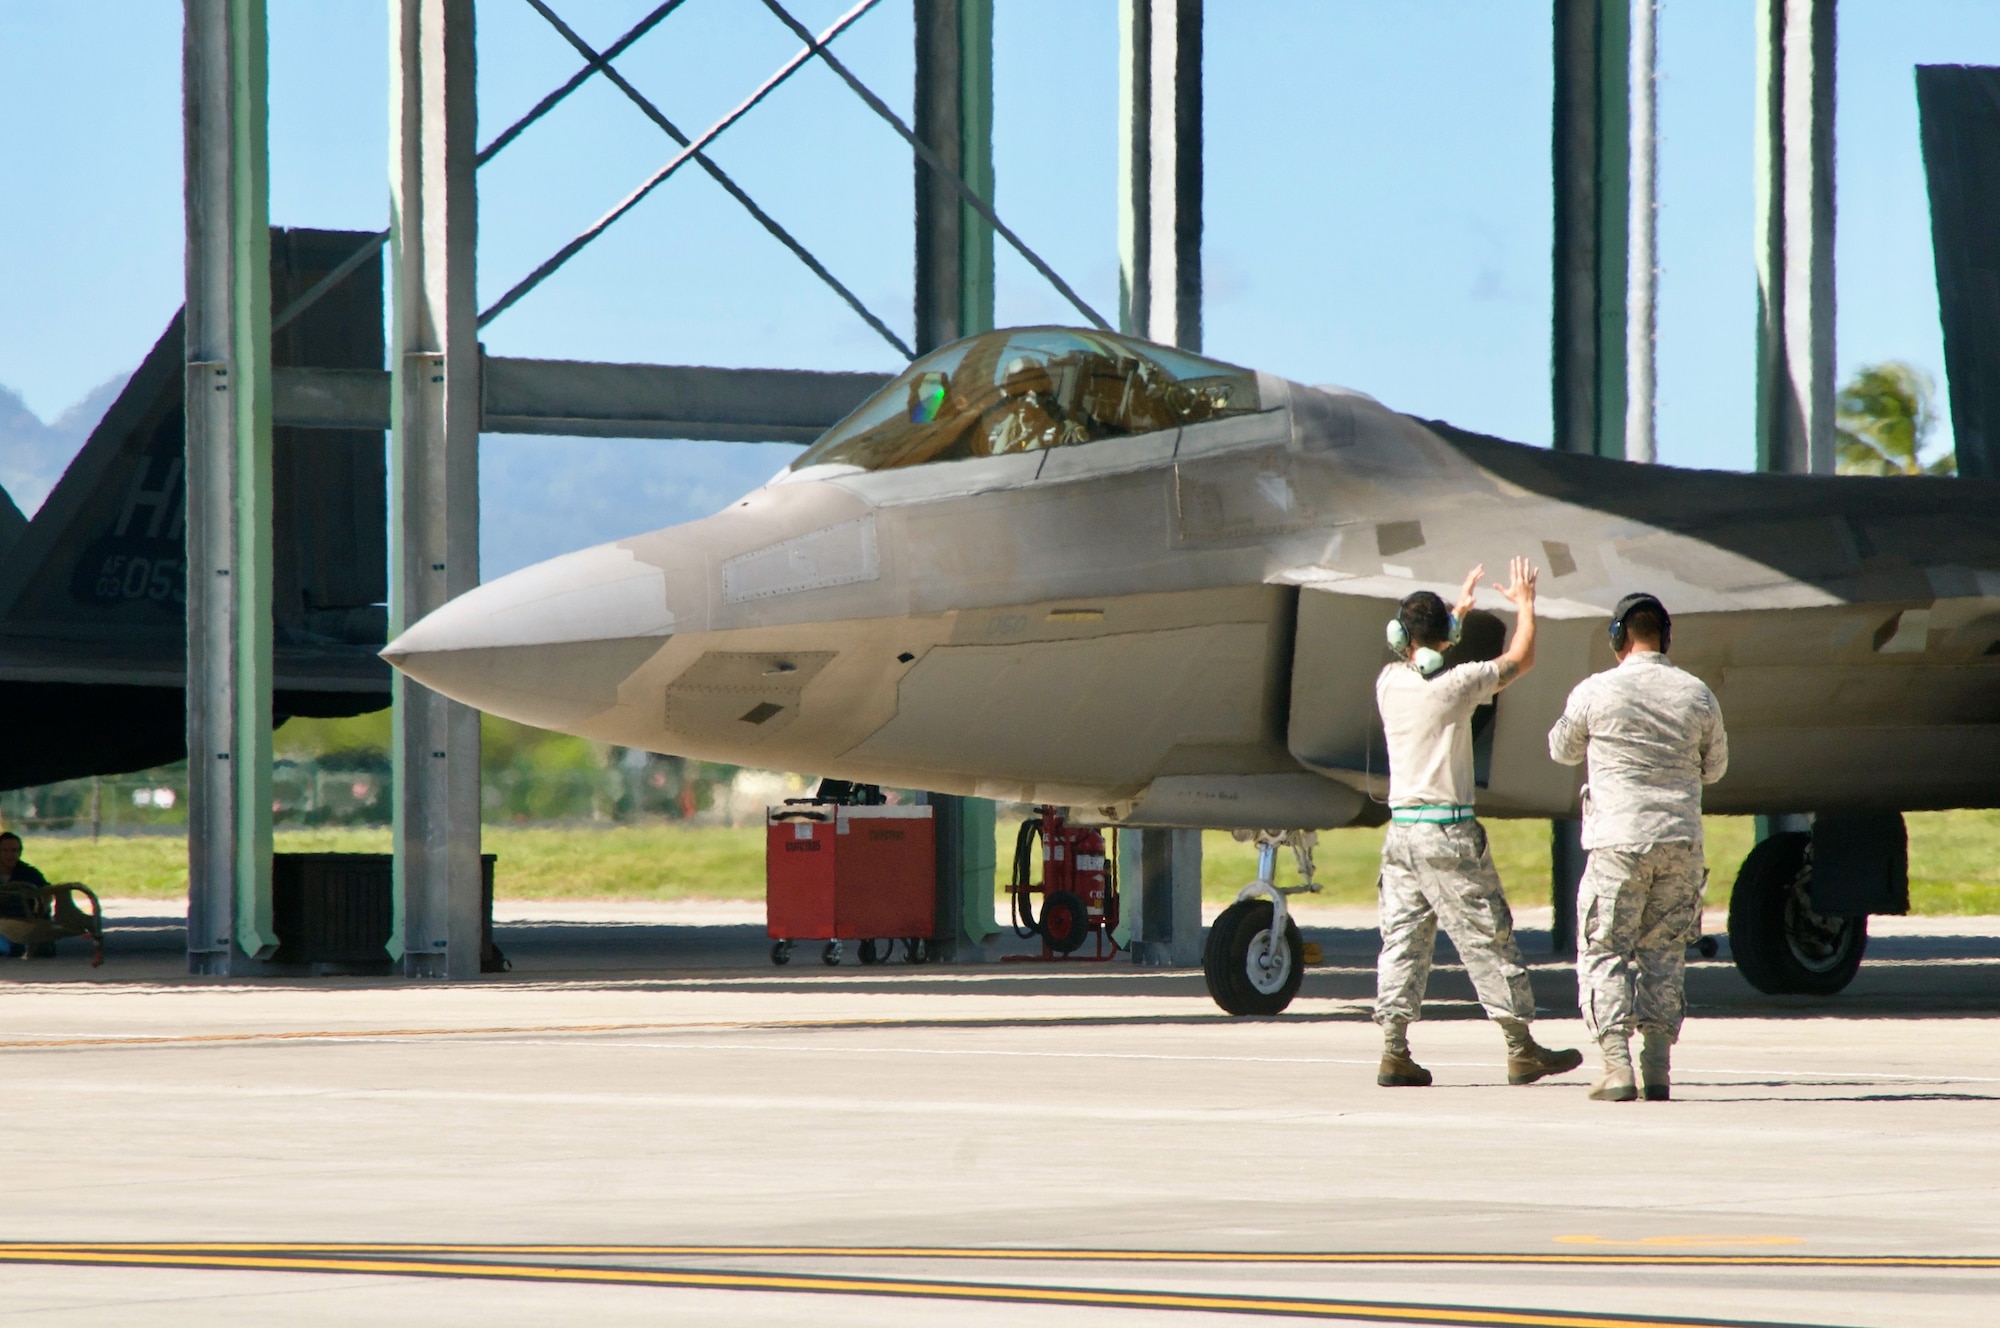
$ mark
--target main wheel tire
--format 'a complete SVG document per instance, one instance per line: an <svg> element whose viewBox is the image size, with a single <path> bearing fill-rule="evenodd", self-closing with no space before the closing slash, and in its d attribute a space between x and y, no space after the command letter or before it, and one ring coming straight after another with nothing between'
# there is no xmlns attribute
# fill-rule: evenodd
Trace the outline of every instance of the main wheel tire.
<svg viewBox="0 0 2000 1328"><path fill-rule="evenodd" d="M1055 891L1045 898L1037 928L1049 949L1062 954L1072 953L1082 945L1089 931L1089 918L1087 906L1081 897L1069 891Z"/></svg>
<svg viewBox="0 0 2000 1328"><path fill-rule="evenodd" d="M1775 995L1833 995L1850 984L1863 958L1867 941L1866 915L1827 917L1812 910L1812 835L1801 832L1774 834L1756 845L1744 861L1732 890L1728 928L1733 956L1740 973L1759 991Z"/></svg>
<svg viewBox="0 0 2000 1328"><path fill-rule="evenodd" d="M1204 947L1204 974L1209 992L1218 1005L1232 1015L1274 1015L1284 1010L1296 995L1304 978L1303 942L1295 923L1288 917L1280 945L1274 950L1269 946L1273 908L1269 901L1252 899L1232 904L1215 920Z"/></svg>

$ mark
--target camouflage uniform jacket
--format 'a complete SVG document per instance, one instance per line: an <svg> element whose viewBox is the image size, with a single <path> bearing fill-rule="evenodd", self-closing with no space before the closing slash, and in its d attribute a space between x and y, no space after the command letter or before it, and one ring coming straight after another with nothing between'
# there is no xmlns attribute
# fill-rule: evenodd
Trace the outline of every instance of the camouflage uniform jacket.
<svg viewBox="0 0 2000 1328"><path fill-rule="evenodd" d="M1702 841L1701 788L1722 778L1727 766L1727 743L1719 703L1704 682L1669 663L1661 653L1634 651L1617 667L1585 678L1571 693L1563 715L1548 735L1551 757L1570 766L1588 759L1588 782L1584 791L1583 847Z"/></svg>

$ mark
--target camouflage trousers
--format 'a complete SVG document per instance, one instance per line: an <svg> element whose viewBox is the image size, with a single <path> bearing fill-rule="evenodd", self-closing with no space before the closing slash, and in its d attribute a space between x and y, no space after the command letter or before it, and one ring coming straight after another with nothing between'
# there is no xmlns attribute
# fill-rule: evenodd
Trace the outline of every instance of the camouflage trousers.
<svg viewBox="0 0 2000 1328"><path fill-rule="evenodd" d="M1382 946L1378 964L1377 1023L1417 1021L1432 964L1436 934L1440 924L1454 944L1489 1017L1530 1021L1536 1012L1529 978L1514 940L1511 912L1489 853L1485 831L1475 820L1450 824L1391 824L1385 834L1379 889Z"/></svg>
<svg viewBox="0 0 2000 1328"><path fill-rule="evenodd" d="M1686 946L1697 936L1706 874L1701 845L1683 841L1592 848L1579 889L1578 920L1581 942L1578 963L1579 1002L1585 1024L1594 1038L1660 1031L1676 1039L1685 1015L1684 971Z"/></svg>

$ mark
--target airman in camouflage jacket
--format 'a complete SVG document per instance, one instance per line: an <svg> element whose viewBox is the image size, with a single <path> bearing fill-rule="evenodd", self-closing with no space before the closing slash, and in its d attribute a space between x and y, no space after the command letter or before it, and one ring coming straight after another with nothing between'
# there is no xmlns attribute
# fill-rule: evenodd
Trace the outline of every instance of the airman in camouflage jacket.
<svg viewBox="0 0 2000 1328"><path fill-rule="evenodd" d="M1585 678L1570 694L1564 713L1548 736L1551 757L1566 766L1588 761L1582 844L1586 849L1678 841L1702 844L1701 788L1722 778L1728 763L1727 742L1719 703L1703 681L1674 666L1657 651L1635 650L1617 667Z"/></svg>

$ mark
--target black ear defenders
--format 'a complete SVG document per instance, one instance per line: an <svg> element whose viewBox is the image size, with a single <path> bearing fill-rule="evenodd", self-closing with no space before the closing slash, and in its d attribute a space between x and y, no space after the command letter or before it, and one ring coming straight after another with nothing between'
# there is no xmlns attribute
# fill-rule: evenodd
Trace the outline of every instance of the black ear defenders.
<svg viewBox="0 0 2000 1328"><path fill-rule="evenodd" d="M1660 649L1663 653L1669 649L1671 637L1671 618L1664 604L1650 593L1638 592L1626 596L1616 604L1608 629L1611 644L1615 652L1623 652L1627 645L1626 619L1635 611L1642 608L1649 609L1658 615L1661 625Z"/></svg>

